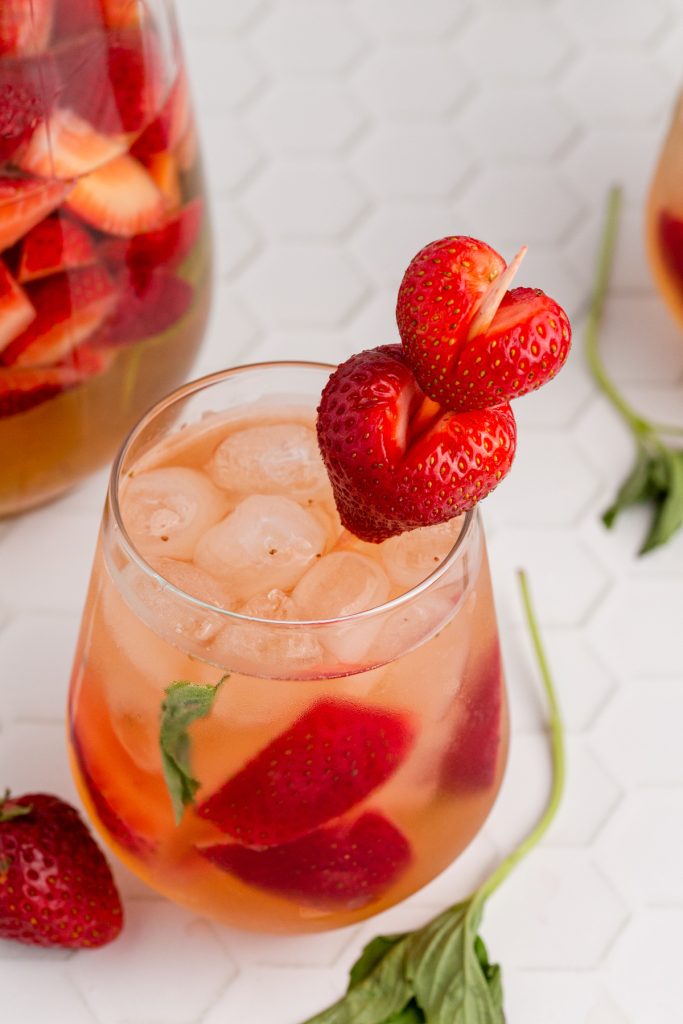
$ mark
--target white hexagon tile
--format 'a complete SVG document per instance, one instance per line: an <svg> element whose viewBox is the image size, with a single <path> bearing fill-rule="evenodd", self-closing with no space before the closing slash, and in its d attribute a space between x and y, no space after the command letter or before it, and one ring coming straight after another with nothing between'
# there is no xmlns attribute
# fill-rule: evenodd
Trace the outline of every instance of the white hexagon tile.
<svg viewBox="0 0 683 1024"><path fill-rule="evenodd" d="M420 245L444 233L477 233L509 255L524 242L531 247L519 281L545 288L568 308L575 322L575 350L561 378L520 406L517 472L486 502L485 517L511 697L513 731L510 770L488 824L459 862L402 906L349 930L295 939L240 934L167 904L117 865L115 872L126 902L127 927L117 944L93 953L52 953L0 942L0 1015L15 1024L236 1024L296 1024L341 993L353 957L373 934L413 927L478 884L533 824L551 784L545 714L515 584L517 566L528 567L566 718L569 766L565 806L544 843L491 899L483 929L493 958L503 963L508 1024L661 1024L683 1020L679 943L683 928L683 766L679 730L683 715L683 537L647 561L634 558L646 521L637 510L608 534L598 519L633 456L630 439L588 376L580 347L607 187L618 180L624 186L624 212L604 329L604 356L630 399L653 415L683 422L683 338L659 302L648 275L642 236L644 197L683 68L683 4L674 0L177 0L211 190L217 259L213 314L196 370L203 372L258 359L315 359L329 362L395 338L394 300L402 269ZM56 504L0 526L0 783L17 789L48 787L75 801L63 740L63 704L106 479L104 472Z"/></svg>

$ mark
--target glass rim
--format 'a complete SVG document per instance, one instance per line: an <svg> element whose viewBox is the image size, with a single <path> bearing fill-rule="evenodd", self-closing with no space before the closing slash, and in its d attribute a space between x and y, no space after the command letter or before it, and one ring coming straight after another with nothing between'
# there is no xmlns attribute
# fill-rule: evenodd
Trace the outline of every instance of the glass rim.
<svg viewBox="0 0 683 1024"><path fill-rule="evenodd" d="M159 584L182 603L219 616L229 622L286 630L316 627L342 626L365 622L393 612L433 588L458 559L470 538L477 513L477 505L464 513L464 523L453 546L432 572L415 585L388 601L353 614L324 619L278 620L247 615L215 605L182 590L154 569L137 550L124 525L119 500L119 483L124 460L136 438L163 412L182 399L206 390L230 378L247 372L292 369L316 370L333 372L337 368L335 364L302 360L272 360L246 364L214 372L187 382L170 392L147 410L126 435L112 464L107 491L107 501L126 557L148 577Z"/></svg>

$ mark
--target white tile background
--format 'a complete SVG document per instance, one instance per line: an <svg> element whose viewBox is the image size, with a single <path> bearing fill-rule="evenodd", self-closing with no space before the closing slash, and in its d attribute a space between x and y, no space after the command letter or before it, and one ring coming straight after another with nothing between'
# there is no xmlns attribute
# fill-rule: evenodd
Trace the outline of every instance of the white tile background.
<svg viewBox="0 0 683 1024"><path fill-rule="evenodd" d="M520 282L544 287L568 307L575 323L576 349L559 381L519 404L520 438L516 470L485 506L513 706L514 740L505 788L482 835L455 866L406 904L360 927L305 939L258 938L215 926L162 901L117 867L129 920L122 940L99 952L68 955L0 943L0 1013L7 1024L295 1024L336 996L363 941L378 931L412 927L477 884L539 815L550 782L542 709L514 582L515 567L528 567L562 698L569 735L569 785L561 816L545 842L493 898L483 928L493 956L503 962L509 1024L661 1024L683 1020L680 953L683 930L683 675L679 641L683 607L683 536L645 561L633 558L645 520L634 512L609 536L597 518L631 459L628 438L587 377L581 354L582 324L607 186L622 181L626 205L604 335L605 357L630 397L643 408L683 421L683 338L657 302L644 264L641 225L644 193L683 67L683 2L669 0L178 0L211 186L217 241L218 284L213 319L197 372L245 361L292 357L335 361L358 349L394 340L393 301L403 265L423 243L444 233L476 233L509 255L524 241L531 246ZM46 786L75 800L66 764L61 722L70 662L104 488L103 472L64 500L0 528L0 780L15 790Z"/></svg>

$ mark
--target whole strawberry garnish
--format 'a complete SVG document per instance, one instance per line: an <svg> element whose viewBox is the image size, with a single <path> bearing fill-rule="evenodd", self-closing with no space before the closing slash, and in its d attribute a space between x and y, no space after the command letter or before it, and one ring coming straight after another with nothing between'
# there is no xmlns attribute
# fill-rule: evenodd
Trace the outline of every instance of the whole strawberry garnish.
<svg viewBox="0 0 683 1024"><path fill-rule="evenodd" d="M288 842L313 831L326 822L346 812L389 778L399 767L412 745L413 729L403 714L358 706L336 699L324 699L312 706L303 716L266 746L234 776L197 808L197 814L246 846L269 847Z"/></svg>
<svg viewBox="0 0 683 1024"><path fill-rule="evenodd" d="M369 810L352 823L341 822L319 830L289 843L263 850L253 850L233 843L201 848L198 852L212 864L248 884L296 901L322 908L357 909L379 898L410 864L411 854L409 843L400 831L380 813Z"/></svg>
<svg viewBox="0 0 683 1024"><path fill-rule="evenodd" d="M417 383L403 351L396 344L362 352L343 363L331 377L322 394L317 423L319 445L333 488L338 511L345 526L362 540L376 542L417 527L443 522L473 507L495 487L509 470L515 451L516 429L513 415L508 403L469 412L452 412L427 399Z"/></svg>
<svg viewBox="0 0 683 1024"><path fill-rule="evenodd" d="M57 797L44 794L28 794L18 798L4 797L0 802L0 936L35 945L77 948L102 946L116 938L121 930L123 918L120 900L107 862L75 809Z"/></svg>
<svg viewBox="0 0 683 1024"><path fill-rule="evenodd" d="M502 258L488 246L471 238L454 236L431 243L418 253L407 268L398 293L397 322L407 359L421 388L429 397L451 409L479 409L526 394L550 380L564 364L569 351L571 332L568 318L560 306L538 289L520 288L506 292L526 250L522 250L507 269Z"/></svg>

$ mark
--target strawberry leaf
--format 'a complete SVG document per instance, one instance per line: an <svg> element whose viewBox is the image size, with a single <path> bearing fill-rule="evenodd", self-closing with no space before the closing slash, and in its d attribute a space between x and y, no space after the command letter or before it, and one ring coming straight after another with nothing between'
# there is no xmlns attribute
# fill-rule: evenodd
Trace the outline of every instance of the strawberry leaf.
<svg viewBox="0 0 683 1024"><path fill-rule="evenodd" d="M188 729L193 722L210 714L217 691L226 677L222 678L217 685L200 684L184 681L173 682L165 691L166 697L161 706L160 743L164 776L173 807L176 823L180 823L186 806L192 804L200 783L191 773L191 744Z"/></svg>

